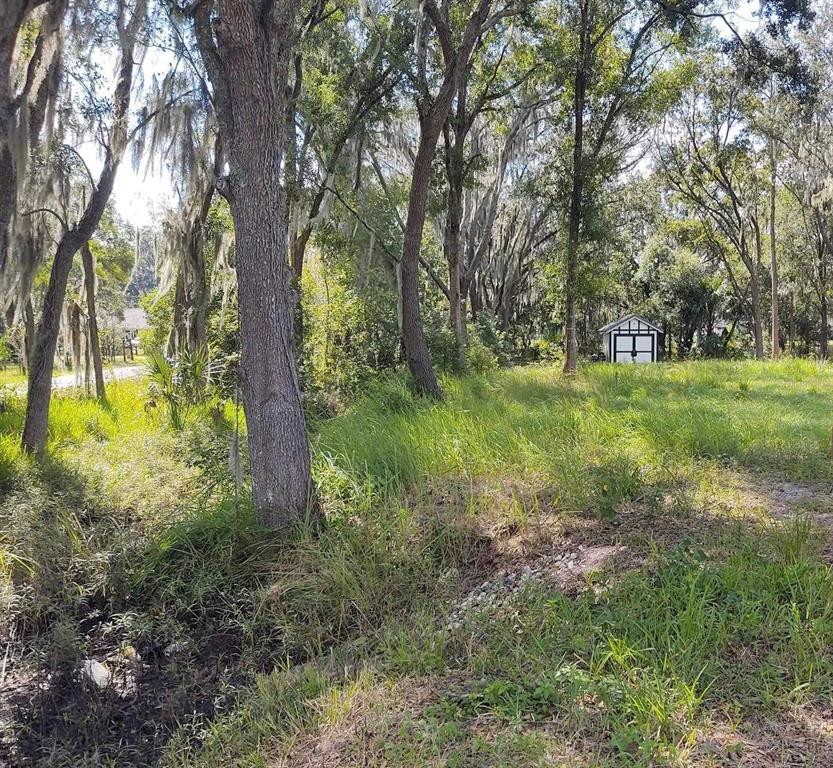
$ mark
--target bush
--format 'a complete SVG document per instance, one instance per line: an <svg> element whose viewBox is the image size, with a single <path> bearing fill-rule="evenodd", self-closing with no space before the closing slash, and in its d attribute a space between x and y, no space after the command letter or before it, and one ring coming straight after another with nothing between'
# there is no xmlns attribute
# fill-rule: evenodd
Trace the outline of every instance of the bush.
<svg viewBox="0 0 833 768"><path fill-rule="evenodd" d="M205 405L211 396L212 380L212 365L209 359L207 350L203 348L194 352L184 351L176 362L168 360L160 351L151 351L148 355L147 370L150 381L149 394L163 400L167 408L171 426L179 431L198 408Z"/></svg>
<svg viewBox="0 0 833 768"><path fill-rule="evenodd" d="M173 290L161 295L157 289L140 298L139 305L145 311L149 327L139 331L139 339L142 349L146 354L155 351L163 351L166 347L173 320Z"/></svg>
<svg viewBox="0 0 833 768"><path fill-rule="evenodd" d="M477 374L485 374L496 369L499 364L498 357L493 350L484 343L478 334L474 334L469 337L468 346L466 352L466 367L469 372Z"/></svg>

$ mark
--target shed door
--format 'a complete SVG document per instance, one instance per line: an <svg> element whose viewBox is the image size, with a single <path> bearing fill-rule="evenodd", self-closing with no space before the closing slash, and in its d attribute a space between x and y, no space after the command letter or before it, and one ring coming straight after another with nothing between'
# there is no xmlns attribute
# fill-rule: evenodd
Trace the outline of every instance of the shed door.
<svg viewBox="0 0 833 768"><path fill-rule="evenodd" d="M614 334L614 361L620 363L649 363L654 361L654 338L652 334Z"/></svg>

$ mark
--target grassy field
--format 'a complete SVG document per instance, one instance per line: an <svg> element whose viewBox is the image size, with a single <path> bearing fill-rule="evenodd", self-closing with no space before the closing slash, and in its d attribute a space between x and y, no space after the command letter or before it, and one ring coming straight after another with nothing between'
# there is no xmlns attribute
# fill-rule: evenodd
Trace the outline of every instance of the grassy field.
<svg viewBox="0 0 833 768"><path fill-rule="evenodd" d="M11 400L0 418L0 631L7 647L0 680L0 764L215 766L679 766L833 764L833 577L831 573L833 368L789 359L780 363L706 362L638 367L590 366L568 381L552 367L529 367L444 382L449 398L441 405L415 399L399 379L384 380L344 414L314 426L315 483L329 525L321 532L302 530L289 542L258 530L227 466L235 413L215 411L174 433L138 382L113 384L107 406L67 395L57 397L50 425L51 461L38 466L17 452L22 403ZM102 691L80 671L91 659L106 665L109 685Z"/></svg>

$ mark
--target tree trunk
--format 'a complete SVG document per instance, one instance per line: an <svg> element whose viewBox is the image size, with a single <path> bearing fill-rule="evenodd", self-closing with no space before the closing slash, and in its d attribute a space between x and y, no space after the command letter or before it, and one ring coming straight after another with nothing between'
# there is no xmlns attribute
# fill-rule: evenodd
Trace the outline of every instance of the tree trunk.
<svg viewBox="0 0 833 768"><path fill-rule="evenodd" d="M45 0L4 0L0 14L0 267L4 267L10 249L12 226L17 207L18 190L22 182L23 168L18 168L18 158L26 158L31 147L37 139L44 120L48 93L55 87L59 69L57 54L56 36L66 9L64 0L50 0L46 11L39 19L38 30L19 93L15 89L13 66L18 39L25 24L34 18L34 10L45 4ZM29 146L12 146L16 137L17 142L29 142ZM25 134L21 130L24 126L28 129Z"/></svg>
<svg viewBox="0 0 833 768"><path fill-rule="evenodd" d="M447 207L444 248L449 278L449 316L450 326L455 339L457 369L462 372L466 366L466 354L467 340L465 316L463 304L464 298L464 272L462 240L463 195L465 168L465 142L469 127L467 112L467 79L469 75L469 68L467 68L458 90L456 109L450 121L453 132L453 140L446 131L446 173L448 184Z"/></svg>
<svg viewBox="0 0 833 768"><path fill-rule="evenodd" d="M84 381L85 393L88 397L90 394L91 372L90 367L91 359L89 329L88 326L84 335L85 339L84 348Z"/></svg>
<svg viewBox="0 0 833 768"><path fill-rule="evenodd" d="M34 313L32 303L31 295L29 295L23 308L21 318L23 325L23 333L18 350L20 367L24 373L28 373L29 363L34 345L35 333ZM12 304L7 311L7 323L10 327L13 324L15 316L15 310Z"/></svg>
<svg viewBox="0 0 833 768"><path fill-rule="evenodd" d="M753 271L750 276L750 310L755 349L755 355L756 359L763 359L765 355L764 350L763 325L760 304L760 292L757 271Z"/></svg>
<svg viewBox="0 0 833 768"><path fill-rule="evenodd" d="M194 282L192 289L191 305L187 315L187 344L189 351L193 352L205 348L207 344L207 311L210 298L210 290L204 256L201 243L199 254L191 254L194 260L192 275Z"/></svg>
<svg viewBox="0 0 833 768"><path fill-rule="evenodd" d="M418 386L425 393L441 400L443 395L431 364L426 340L424 335L421 316L419 281L419 259L425 218L431 167L439 132L434 126L423 126L420 142L414 165L404 237L403 251L401 263L402 291L402 331L406 357L410 371Z"/></svg>
<svg viewBox="0 0 833 768"><path fill-rule="evenodd" d="M101 400L106 399L106 394L97 319L96 304L96 288L95 261L89 243L85 243L81 249L85 285L89 347L93 363L96 393L96 397Z"/></svg>
<svg viewBox="0 0 833 768"><path fill-rule="evenodd" d="M750 257L747 249L745 262L750 275L750 312L754 338L756 359L764 359L765 355L764 348L764 338L760 299L759 270L762 263L762 244L761 231L756 211L755 215L751 218L754 240L754 260Z"/></svg>
<svg viewBox="0 0 833 768"><path fill-rule="evenodd" d="M831 244L826 225L819 211L816 210L816 223L818 230L817 256L818 260L817 277L817 287L820 303L819 357L823 360L828 360L829 322L828 314L829 310L827 267L827 259Z"/></svg>
<svg viewBox="0 0 833 768"><path fill-rule="evenodd" d="M167 355L174 358L178 357L186 347L188 334L186 324L186 316L187 312L183 269L180 265L176 278L172 311L172 323L167 346Z"/></svg>
<svg viewBox="0 0 833 768"><path fill-rule="evenodd" d="M470 316L472 323L477 323L478 315L482 307L482 303L477 273L474 273L469 283L468 291L469 295L469 300Z"/></svg>
<svg viewBox="0 0 833 768"><path fill-rule="evenodd" d="M243 399L247 418L254 501L260 523L277 529L304 517L310 499L310 460L296 364L292 311L291 276L287 258L287 231L281 216L270 216L271 212L283 210L277 167L268 188L261 174L261 194L256 196L246 193L245 181L232 197L231 208L235 224L242 353L241 363ZM247 168L253 180L258 173L256 164ZM241 181L247 174L240 172Z"/></svg>
<svg viewBox="0 0 833 768"><path fill-rule="evenodd" d="M193 16L198 43L213 88L221 138L228 162L229 177L219 189L228 198L235 226L241 345L242 394L248 429L253 501L258 523L273 528L283 528L301 521L307 513L311 489L310 458L295 355L293 312L296 299L288 257L285 191L281 183L282 154L285 142L288 68L297 4L288 0L275 0L267 5L246 0L217 0L218 17L212 20L210 2L198 5Z"/></svg>
<svg viewBox="0 0 833 768"><path fill-rule="evenodd" d="M435 4L423 4L422 8L433 24L440 40L445 71L442 83L434 99L424 95L419 99L418 109L420 116L420 138L414 164L401 261L402 280L403 342L410 371L418 386L423 392L436 398L442 398L442 392L431 364L421 320L418 269L426 210L431 167L439 137L449 114L455 94L459 91L473 50L488 16L492 0L479 0L476 8L469 18L459 46L455 51L447 21ZM423 94L428 92L427 78L421 83Z"/></svg>
<svg viewBox="0 0 833 768"><path fill-rule="evenodd" d="M312 233L312 224L307 224L296 236L291 242L290 251L290 261L298 294L301 295L303 273L306 248ZM303 357L304 333L304 316L302 303L299 299L295 311L295 342L298 353Z"/></svg>
<svg viewBox="0 0 833 768"><path fill-rule="evenodd" d="M204 190L194 217L191 222L191 229L188 239L188 250L185 254L185 274L187 278L183 287L186 306L186 321L187 347L192 353L207 346L207 311L211 296L210 273L205 260L205 224L210 212L215 190L215 180L222 171L222 142L218 139L215 143L212 177Z"/></svg>
<svg viewBox="0 0 833 768"><path fill-rule="evenodd" d="M19 33L30 7L28 0L9 0L4 5L0 20L0 180L0 266L5 266L10 242L10 230L16 207L18 183L15 157L12 148L12 136L19 106L15 102L15 96L12 91L12 68L16 44Z"/></svg>
<svg viewBox="0 0 833 768"><path fill-rule="evenodd" d="M449 320L455 340L457 370L462 371L466 370L466 354L468 343L467 331L465 319L465 310L460 285L462 277L461 272L461 265L459 255L449 263L449 299L450 311Z"/></svg>
<svg viewBox="0 0 833 768"><path fill-rule="evenodd" d="M4 180L0 186L0 264L5 265L9 250L11 224L16 206L16 189L17 185L15 164L8 143L8 138L2 135L5 131L0 122L0 179Z"/></svg>
<svg viewBox="0 0 833 768"><path fill-rule="evenodd" d="M77 302L72 301L68 307L68 314L71 348L71 360L74 379L76 387L81 387L83 380L83 375L81 361L82 350L81 343L81 314L80 307Z"/></svg>
<svg viewBox="0 0 833 768"><path fill-rule="evenodd" d="M22 438L22 446L28 453L40 453L45 447L52 386L52 375L62 311L68 279L74 256L82 243L69 235L64 236L60 242L54 259L44 300L41 318L37 331L35 344L29 362L26 414Z"/></svg>
<svg viewBox="0 0 833 768"><path fill-rule="evenodd" d="M771 313L772 359L777 360L780 356L780 316L778 292L779 288L776 237L776 192L777 172L774 140L770 140L771 165L769 227L771 272Z"/></svg>
<svg viewBox="0 0 833 768"><path fill-rule="evenodd" d="M292 268L297 280L300 281L302 277L305 257L305 251L312 233L312 226L308 224L296 235L291 244L291 262Z"/></svg>
<svg viewBox="0 0 833 768"><path fill-rule="evenodd" d="M462 285L462 263L461 244L463 169L462 142L455 139L454 145L449 148L449 156L447 172L449 187L447 199L447 211L444 248L449 278L449 314L450 326L455 339L457 368L461 371L465 369L466 361L466 326L463 308Z"/></svg>
<svg viewBox="0 0 833 768"><path fill-rule="evenodd" d="M586 96L586 72L589 43L588 39L589 10L586 2L581 2L579 62L575 74L573 106L574 136L574 144L572 158L572 181L568 222L568 233L565 282L565 359L563 369L565 373L570 375L576 372L577 367L578 349L576 329L576 305L578 289L578 259L583 208L584 160L583 148L584 130L583 120Z"/></svg>

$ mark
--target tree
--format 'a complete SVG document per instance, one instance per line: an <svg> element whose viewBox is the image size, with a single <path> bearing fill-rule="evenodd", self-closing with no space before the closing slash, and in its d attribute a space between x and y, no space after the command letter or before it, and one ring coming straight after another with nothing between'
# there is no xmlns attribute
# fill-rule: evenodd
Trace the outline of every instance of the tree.
<svg viewBox="0 0 833 768"><path fill-rule="evenodd" d="M745 309L753 333L756 358L764 357L764 339L761 303L762 235L761 214L766 186L764 179L763 154L753 147L743 108L742 87L725 68L718 67L704 72L700 83L693 87L676 113L682 138L678 143L668 142L661 151L661 162L667 178L678 195L696 210L708 224L703 234L710 238L713 250L721 258L738 300ZM739 259L748 276L748 287L742 285L730 258L732 253Z"/></svg>
<svg viewBox="0 0 833 768"><path fill-rule="evenodd" d="M0 267L4 267L8 256L10 230L17 210L18 192L25 170L25 160L29 151L30 140L39 134L46 109L46 93L54 80L59 65L60 53L60 26L66 6L64 0L7 0L0 19ZM33 46L23 48L29 55L25 62L15 62L15 54L21 32L26 26L34 24L38 30ZM23 73L19 88L15 76L17 68ZM39 11L41 18L34 18Z"/></svg>
<svg viewBox="0 0 833 768"><path fill-rule="evenodd" d="M104 148L104 163L97 181L91 180L92 190L79 219L73 225L61 219L61 233L53 260L29 370L26 411L21 445L28 453L39 453L45 448L52 386L52 370L56 349L62 309L69 275L75 255L91 238L100 221L112 192L119 165L130 140L129 112L135 66L135 50L139 31L145 20L146 0L137 0L130 14L126 0L119 0L116 10L116 21L119 44L120 61L115 86L108 135Z"/></svg>
<svg viewBox="0 0 833 768"><path fill-rule="evenodd" d="M577 0L568 4L565 19L555 16L554 52L568 61L571 106L570 115L572 130L568 146L570 156L565 211L567 225L564 291L565 373L574 373L577 366L576 306L580 295L580 251L588 233L586 229L588 211L593 205L593 197L599 184L613 177L643 134L676 98L679 85L677 73L666 63L669 56L684 45L691 33L689 14L696 3L687 3L679 7L658 2L630 5L613 0ZM565 34L570 42L565 54L562 40Z"/></svg>
<svg viewBox="0 0 833 768"><path fill-rule="evenodd" d="M304 21L301 43L294 53L291 97L288 105L290 130L286 155L290 235L290 260L297 280L302 278L305 253L315 226L321 222L333 194L332 184L345 160L352 159L355 170L350 184L357 187L360 183L365 126L379 115L401 76L389 60L380 29L358 26L363 34L350 34L351 23L359 20L344 7L332 13L325 2L317 2ZM344 157L350 148L356 153L353 159Z"/></svg>
<svg viewBox="0 0 833 768"><path fill-rule="evenodd" d="M419 139L414 161L401 260L402 336L409 369L420 391L440 399L442 393L432 366L422 325L419 290L419 264L432 166L438 141L478 40L501 18L517 11L506 9L489 16L492 0L479 0L464 26L458 43L455 38L447 6L438 7L435 0L426 0L422 7L427 19L418 28L416 73L410 73L416 92L416 102L419 127ZM437 77L440 85L433 94L430 83L429 36L432 27L441 49L441 66Z"/></svg>
<svg viewBox="0 0 833 768"><path fill-rule="evenodd" d="M286 202L281 165L286 140L288 72L295 43L296 3L289 0L278 0L265 4L251 0L219 0L197 4L192 13L198 47L212 87L213 104L229 169L228 176L218 180L218 190L227 198L234 222L241 342L241 377L244 409L247 419L253 502L259 524L282 529L304 518L310 499L310 457L296 363L293 312L296 297L288 256Z"/></svg>
<svg viewBox="0 0 833 768"><path fill-rule="evenodd" d="M163 258L167 260L167 268L175 275L174 320L168 347L170 355L177 356L185 351L193 353L206 347L207 311L211 296L210 276L212 264L207 261L209 244L206 240L207 222L215 195L216 182L222 172L223 158L221 143L213 134L213 127L205 129L209 136L201 140L192 148L195 156L189 164L190 170L183 182L181 209L170 211L163 225ZM218 245L215 241L215 252Z"/></svg>
<svg viewBox="0 0 833 768"><path fill-rule="evenodd" d="M467 339L465 312L466 298L476 271L487 251L497 214L509 162L518 155L529 132L531 115L545 100L533 91L528 93L524 86L534 72L526 46L516 44L516 51L510 51L510 39L498 29L492 29L487 40L480 44L461 78L455 102L444 127L445 151L444 155L447 188L443 247L448 273L449 321L455 340L458 370L464 369ZM494 177L478 201L477 211L467 211L465 190L476 185L475 173L484 169L482 158L490 144L497 145ZM503 141L493 139L500 126L488 123L487 112L497 112L501 118L503 109L509 113ZM476 233L471 225L464 230L466 213L477 218ZM486 124L477 134L475 142L469 142L472 131L477 123Z"/></svg>
<svg viewBox="0 0 833 768"><path fill-rule="evenodd" d="M96 393L96 397L102 400L106 399L106 393L103 372L103 366L99 336L96 303L96 289L95 260L88 242L81 247L84 281L84 292L86 300L89 346L93 364Z"/></svg>

